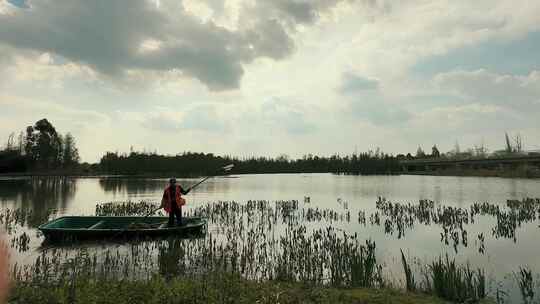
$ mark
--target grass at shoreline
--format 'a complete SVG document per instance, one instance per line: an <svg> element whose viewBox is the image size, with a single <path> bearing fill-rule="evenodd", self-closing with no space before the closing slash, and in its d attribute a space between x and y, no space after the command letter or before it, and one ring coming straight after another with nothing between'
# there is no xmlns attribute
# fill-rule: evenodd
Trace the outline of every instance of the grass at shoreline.
<svg viewBox="0 0 540 304"><path fill-rule="evenodd" d="M422 294L408 293L390 289L373 289L365 288L343 289L309 286L297 283L288 283L275 281L257 282L246 280L234 275L226 274L215 275L198 278L175 278L168 281L159 276L146 281L113 280L101 281L78 279L68 282L51 284L14 283L7 303L128 303L132 304L139 303L371 303L375 304L392 303L400 304L419 303L449 303L435 297Z"/></svg>

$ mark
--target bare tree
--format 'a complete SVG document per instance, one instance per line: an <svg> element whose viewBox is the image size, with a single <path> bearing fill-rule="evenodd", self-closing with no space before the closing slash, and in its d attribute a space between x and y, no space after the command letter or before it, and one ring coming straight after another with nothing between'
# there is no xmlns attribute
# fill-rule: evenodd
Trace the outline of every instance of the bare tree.
<svg viewBox="0 0 540 304"><path fill-rule="evenodd" d="M426 155L422 148L419 146L416 153L416 157L419 158L424 158Z"/></svg>
<svg viewBox="0 0 540 304"><path fill-rule="evenodd" d="M461 153L460 147L458 142L456 139L454 150L455 154L458 155Z"/></svg>
<svg viewBox="0 0 540 304"><path fill-rule="evenodd" d="M71 167L74 165L78 164L79 160L80 160L78 150L76 147L75 139L71 133L67 133L64 138L63 145L63 151L62 156L63 160L62 162L64 167Z"/></svg>
<svg viewBox="0 0 540 304"><path fill-rule="evenodd" d="M508 134L509 133L505 133L506 148L506 152L508 153L512 153L513 152L513 148L510 141Z"/></svg>
<svg viewBox="0 0 540 304"><path fill-rule="evenodd" d="M6 150L13 150L15 149L14 140L15 134L13 131L8 137L8 139L6 145Z"/></svg>
<svg viewBox="0 0 540 304"><path fill-rule="evenodd" d="M24 134L22 131L19 133L18 140L18 151L20 155L22 155L24 154L25 140Z"/></svg>
<svg viewBox="0 0 540 304"><path fill-rule="evenodd" d="M519 153L522 152L522 139L520 134L518 133L515 138L515 152Z"/></svg>

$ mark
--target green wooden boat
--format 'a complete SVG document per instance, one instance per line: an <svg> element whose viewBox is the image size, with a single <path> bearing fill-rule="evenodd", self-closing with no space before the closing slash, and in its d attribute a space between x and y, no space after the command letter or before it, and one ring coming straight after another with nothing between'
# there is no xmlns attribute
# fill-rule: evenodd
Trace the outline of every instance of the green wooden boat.
<svg viewBox="0 0 540 304"><path fill-rule="evenodd" d="M136 216L64 216L41 225L38 228L48 240L71 239L104 239L122 237L146 237L177 235L198 234L203 233L206 226L206 219L198 217L184 217L182 225L169 227L168 224L168 217L158 217L154 216L150 217Z"/></svg>

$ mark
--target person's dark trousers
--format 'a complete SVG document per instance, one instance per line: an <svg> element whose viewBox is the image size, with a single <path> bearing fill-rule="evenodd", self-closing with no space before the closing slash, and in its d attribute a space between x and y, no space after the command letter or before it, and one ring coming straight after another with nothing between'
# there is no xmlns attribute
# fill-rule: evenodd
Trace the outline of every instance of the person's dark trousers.
<svg viewBox="0 0 540 304"><path fill-rule="evenodd" d="M182 213L181 208L180 206L179 208L177 204L173 202L171 205L171 211L169 214L169 223L168 221L169 226L173 226L174 224L174 217L176 217L176 223L177 225L181 225L182 223Z"/></svg>

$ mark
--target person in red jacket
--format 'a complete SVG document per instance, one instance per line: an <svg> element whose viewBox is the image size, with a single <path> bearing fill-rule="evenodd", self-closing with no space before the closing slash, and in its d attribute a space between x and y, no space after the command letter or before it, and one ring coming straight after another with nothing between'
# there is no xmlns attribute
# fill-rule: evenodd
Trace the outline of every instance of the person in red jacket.
<svg viewBox="0 0 540 304"><path fill-rule="evenodd" d="M165 188L162 200L162 206L169 215L169 226L174 226L174 219L176 216L176 223L179 227L182 223L182 212L181 207L185 205L185 201L181 196L189 193L190 189L184 190L181 186L176 184L176 179L172 177L169 181L169 185Z"/></svg>

